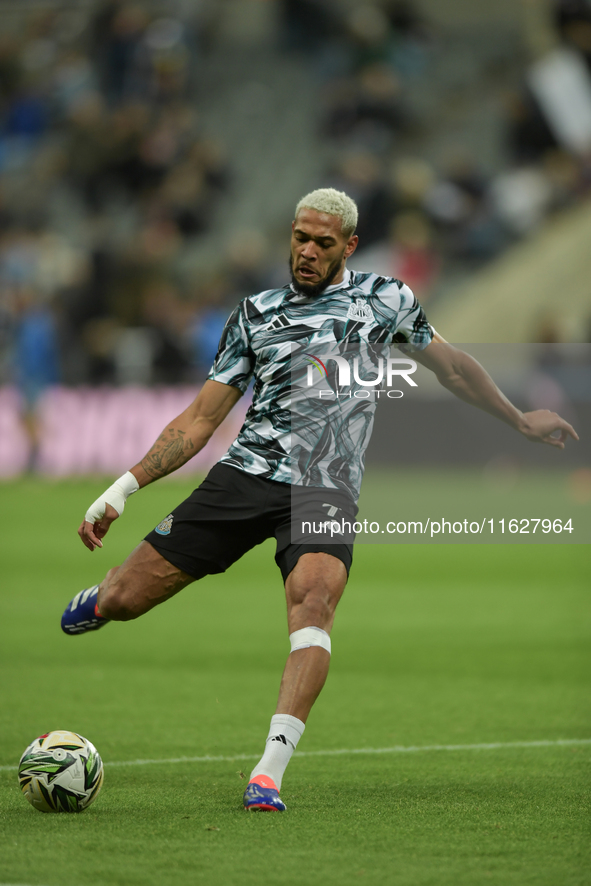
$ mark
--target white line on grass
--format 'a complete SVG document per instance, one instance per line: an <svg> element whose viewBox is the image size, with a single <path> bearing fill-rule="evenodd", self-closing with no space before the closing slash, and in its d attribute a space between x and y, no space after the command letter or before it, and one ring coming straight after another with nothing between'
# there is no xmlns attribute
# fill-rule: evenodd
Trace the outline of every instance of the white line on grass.
<svg viewBox="0 0 591 886"><path fill-rule="evenodd" d="M419 746L397 746L386 748L331 749L303 752L295 751L294 756L301 757L327 757L331 756L395 754L441 751L463 751L523 748L554 747L584 745L591 745L591 738L587 739L568 739L503 742L471 744ZM140 759L125 761L113 761L104 763L107 767L124 766L135 766L165 764L221 762L229 762L261 758L259 754L239 754L228 756L215 756L211 755L157 759ZM2 765L0 771L16 770L17 766Z"/></svg>

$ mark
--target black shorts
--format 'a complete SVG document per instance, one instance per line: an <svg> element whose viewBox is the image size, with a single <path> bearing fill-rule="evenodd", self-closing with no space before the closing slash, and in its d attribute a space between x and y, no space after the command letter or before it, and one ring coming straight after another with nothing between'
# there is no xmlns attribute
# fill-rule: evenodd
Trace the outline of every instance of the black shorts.
<svg viewBox="0 0 591 886"><path fill-rule="evenodd" d="M278 541L275 559L285 581L301 556L306 553L326 552L341 560L349 573L352 560L353 543L334 543L320 539L299 544L292 543L292 486L247 473L240 469L217 463L199 487L151 532L145 538L164 558L196 579L212 574L223 572L253 547L272 537ZM343 493L319 488L315 497L318 507L316 520L327 519L326 502L349 503L345 512L353 518L358 509Z"/></svg>

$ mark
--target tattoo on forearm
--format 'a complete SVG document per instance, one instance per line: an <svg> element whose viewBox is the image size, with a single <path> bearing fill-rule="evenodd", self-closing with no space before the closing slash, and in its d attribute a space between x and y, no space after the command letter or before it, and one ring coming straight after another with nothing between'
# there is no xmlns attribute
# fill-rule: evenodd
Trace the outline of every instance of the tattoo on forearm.
<svg viewBox="0 0 591 886"><path fill-rule="evenodd" d="M186 432L168 427L158 439L150 451L141 462L142 467L148 475L155 479L170 473L184 464L190 458L195 447L191 439L186 437Z"/></svg>

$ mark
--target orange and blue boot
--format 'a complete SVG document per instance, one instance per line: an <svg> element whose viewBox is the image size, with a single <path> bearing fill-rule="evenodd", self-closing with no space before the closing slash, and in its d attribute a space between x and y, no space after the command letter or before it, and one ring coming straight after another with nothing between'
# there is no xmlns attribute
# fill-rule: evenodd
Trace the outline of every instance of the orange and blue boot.
<svg viewBox="0 0 591 886"><path fill-rule="evenodd" d="M244 793L243 802L244 808L248 811L254 810L265 811L277 811L281 812L286 810L286 806L281 799L275 784L271 778L265 775L259 775L251 779Z"/></svg>

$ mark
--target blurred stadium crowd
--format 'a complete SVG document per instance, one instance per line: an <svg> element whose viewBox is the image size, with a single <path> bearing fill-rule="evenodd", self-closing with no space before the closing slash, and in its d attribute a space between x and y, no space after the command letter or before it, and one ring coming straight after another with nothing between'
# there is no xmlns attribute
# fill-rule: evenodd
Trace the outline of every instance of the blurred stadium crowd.
<svg viewBox="0 0 591 886"><path fill-rule="evenodd" d="M299 193L269 193L283 222L266 230L255 216L249 228L230 232L224 220L244 188L236 163L242 146L211 128L201 106L216 100L203 92L204 76L213 63L233 69L225 18L239 13L241 2L130 0L5 4L0 11L9 27L2 28L0 39L0 384L15 383L30 406L48 385L190 383L203 378L212 360L222 324L232 306L245 294L287 282L288 219ZM279 67L284 59L311 79L313 90L308 106L314 119L310 137L296 149L320 157L314 180L302 181L301 191L328 184L346 190L359 202L361 247L352 266L391 274L407 281L423 301L437 299L447 284L496 257L512 243L536 230L547 216L587 196L591 174L589 158L562 147L525 80L528 34L516 34L514 45L491 44L469 71L458 69L443 90L438 72L453 68L454 57L443 33L414 0L379 0L362 3L331 0L242 0L242 6L265 8L265 53ZM454 126L454 81L459 100L476 109L480 95L489 95L496 112L490 124L498 146L484 161L465 143L441 139ZM546 23L555 40L569 45L591 69L591 8L585 0L551 0ZM262 118L260 164L267 163L265 130L273 121ZM283 99L286 115L298 89L297 78ZM235 66L236 86L248 74Z"/></svg>

